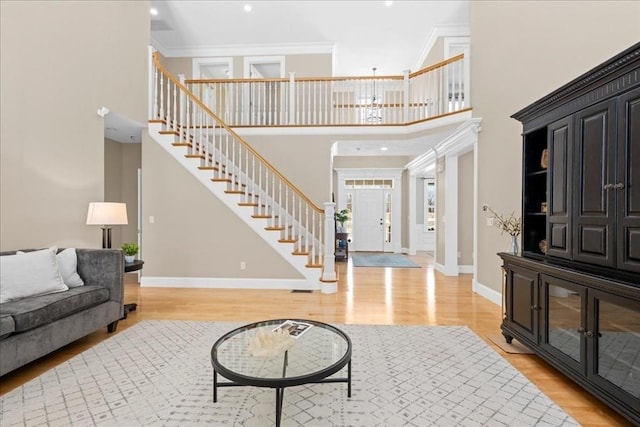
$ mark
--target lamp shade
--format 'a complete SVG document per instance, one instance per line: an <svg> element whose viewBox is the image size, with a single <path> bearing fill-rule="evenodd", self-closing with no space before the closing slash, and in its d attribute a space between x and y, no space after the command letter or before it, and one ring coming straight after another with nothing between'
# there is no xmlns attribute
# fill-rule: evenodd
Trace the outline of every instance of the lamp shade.
<svg viewBox="0 0 640 427"><path fill-rule="evenodd" d="M128 224L126 205L125 203L101 202L91 202L89 205L86 223L89 225L124 225Z"/></svg>

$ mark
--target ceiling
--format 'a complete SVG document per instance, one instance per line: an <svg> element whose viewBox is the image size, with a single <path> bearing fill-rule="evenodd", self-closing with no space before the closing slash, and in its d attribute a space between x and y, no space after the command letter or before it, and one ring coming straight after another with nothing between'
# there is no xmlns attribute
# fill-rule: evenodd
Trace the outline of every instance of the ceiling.
<svg viewBox="0 0 640 427"><path fill-rule="evenodd" d="M469 23L469 0L413 1L406 0L394 1L388 7L385 1L224 1L152 0L151 4L158 12L150 21L152 43L164 56L175 57L254 56L282 55L288 53L333 53L333 76L370 75L373 67L377 67L377 75L398 75L407 69L414 70L419 69L434 43L437 30L467 28ZM384 140L340 141L337 145L337 155L414 155L433 145L436 138L432 135L428 138L417 138L411 142ZM140 142L143 125L112 112L105 116L105 137L120 142ZM252 10L248 13L244 9L245 4L251 4ZM270 74L269 70L259 70L264 74ZM216 73L225 71L211 70Z"/></svg>
<svg viewBox="0 0 640 427"><path fill-rule="evenodd" d="M379 1L218 1L152 0L151 4L159 13L151 18L151 42L164 56L237 56L233 52L252 52L275 55L290 52L334 52L334 76L370 75L372 67L377 67L378 75L399 75L406 69L416 70L420 67L429 47L429 40L436 27L469 27L469 1L412 1L404 0L389 2ZM252 10L248 13L244 9L244 4L251 4Z"/></svg>

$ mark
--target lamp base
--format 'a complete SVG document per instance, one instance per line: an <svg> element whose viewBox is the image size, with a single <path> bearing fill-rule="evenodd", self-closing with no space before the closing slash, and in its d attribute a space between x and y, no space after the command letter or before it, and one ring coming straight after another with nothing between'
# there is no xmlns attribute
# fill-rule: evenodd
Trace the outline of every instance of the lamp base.
<svg viewBox="0 0 640 427"><path fill-rule="evenodd" d="M104 226L103 228L102 226L102 247L103 249L107 248L111 248L111 227Z"/></svg>

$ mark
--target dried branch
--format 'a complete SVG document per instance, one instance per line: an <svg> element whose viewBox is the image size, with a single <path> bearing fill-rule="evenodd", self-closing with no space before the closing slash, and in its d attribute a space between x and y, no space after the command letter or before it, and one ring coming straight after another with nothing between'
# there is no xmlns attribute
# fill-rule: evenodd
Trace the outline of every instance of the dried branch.
<svg viewBox="0 0 640 427"><path fill-rule="evenodd" d="M515 216L515 212L511 212L511 213L508 217L497 213L487 205L483 205L483 211L489 211L493 215L494 221L493 225L501 230L501 232L505 232L512 236L516 236L520 235L522 225L521 218Z"/></svg>

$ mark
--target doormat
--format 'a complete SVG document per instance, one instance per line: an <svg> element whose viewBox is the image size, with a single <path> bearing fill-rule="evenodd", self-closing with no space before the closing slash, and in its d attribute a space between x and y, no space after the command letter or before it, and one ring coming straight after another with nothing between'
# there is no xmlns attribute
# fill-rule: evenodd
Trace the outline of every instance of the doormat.
<svg viewBox="0 0 640 427"><path fill-rule="evenodd" d="M387 253L352 253L351 257L354 267L381 267L404 268L419 268L421 267L406 256L401 254Z"/></svg>
<svg viewBox="0 0 640 427"><path fill-rule="evenodd" d="M536 354L523 344L518 341L514 338L511 344L508 344L502 334L490 334L486 336L490 341L497 345L500 349L507 353L512 354Z"/></svg>

